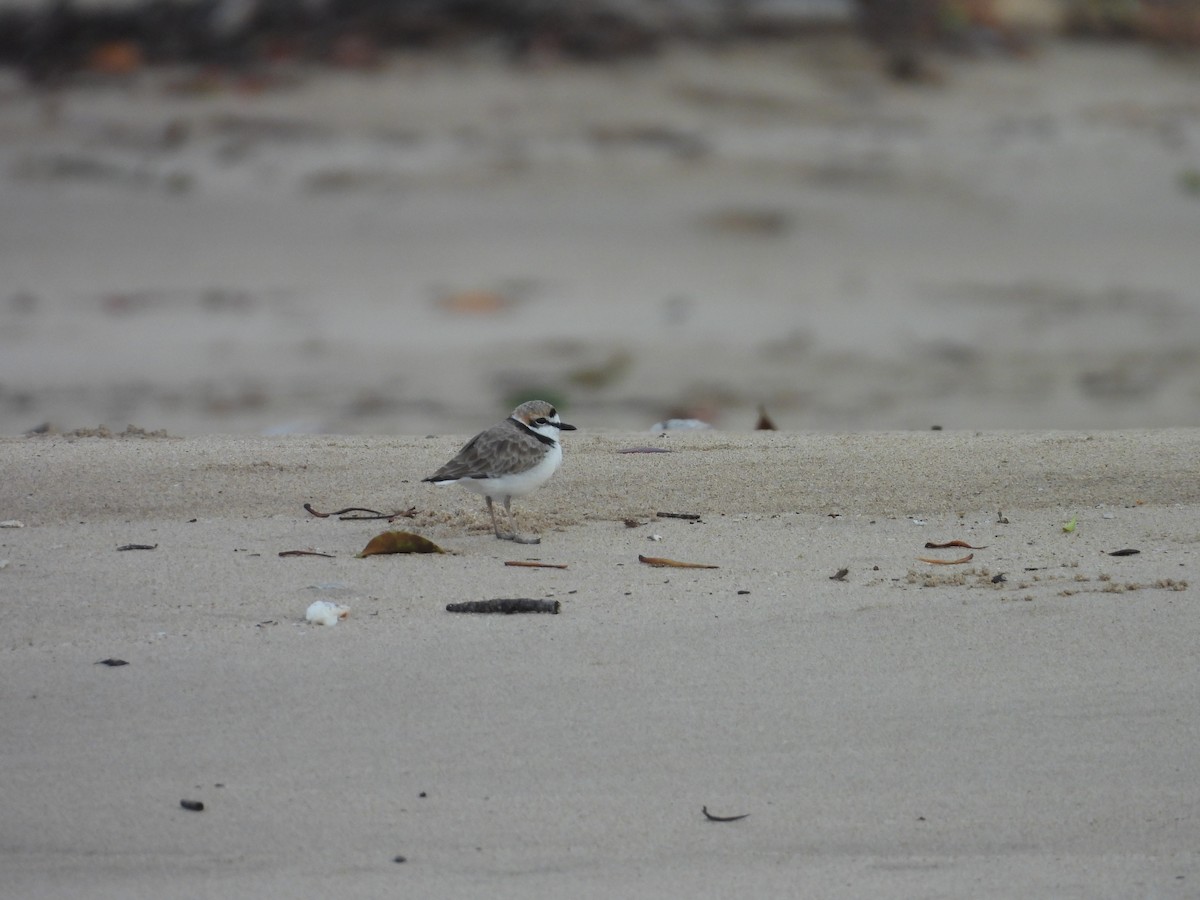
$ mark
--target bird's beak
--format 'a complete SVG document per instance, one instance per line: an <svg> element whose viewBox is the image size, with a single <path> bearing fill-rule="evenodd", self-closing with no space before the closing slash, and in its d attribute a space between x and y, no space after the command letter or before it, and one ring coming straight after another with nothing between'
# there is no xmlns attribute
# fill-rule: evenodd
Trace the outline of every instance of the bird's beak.
<svg viewBox="0 0 1200 900"><path fill-rule="evenodd" d="M557 424L558 430L564 431L577 430L576 426L568 424L564 422L561 422Z"/></svg>

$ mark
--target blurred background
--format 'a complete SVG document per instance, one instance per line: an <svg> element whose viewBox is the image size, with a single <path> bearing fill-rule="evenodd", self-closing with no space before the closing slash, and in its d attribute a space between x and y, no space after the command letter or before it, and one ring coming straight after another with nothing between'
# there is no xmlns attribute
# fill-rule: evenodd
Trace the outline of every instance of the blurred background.
<svg viewBox="0 0 1200 900"><path fill-rule="evenodd" d="M551 399L582 429L644 429L673 417L738 431L769 423L786 430L1200 426L1200 0L73 0L0 0L0 435L135 428L170 433L472 433L530 397Z"/></svg>

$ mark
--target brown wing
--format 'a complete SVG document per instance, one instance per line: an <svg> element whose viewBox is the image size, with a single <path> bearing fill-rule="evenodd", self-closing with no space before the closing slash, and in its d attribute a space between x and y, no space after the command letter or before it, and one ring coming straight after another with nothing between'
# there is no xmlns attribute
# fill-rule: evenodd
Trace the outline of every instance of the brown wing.
<svg viewBox="0 0 1200 900"><path fill-rule="evenodd" d="M524 433L513 426L498 434L490 430L474 437L460 450L458 454L425 480L430 482L449 481L467 478L486 478L495 477L508 469L513 461L519 457L523 449L527 450L531 442L536 446L536 438ZM484 453L484 447L487 452L487 459Z"/></svg>

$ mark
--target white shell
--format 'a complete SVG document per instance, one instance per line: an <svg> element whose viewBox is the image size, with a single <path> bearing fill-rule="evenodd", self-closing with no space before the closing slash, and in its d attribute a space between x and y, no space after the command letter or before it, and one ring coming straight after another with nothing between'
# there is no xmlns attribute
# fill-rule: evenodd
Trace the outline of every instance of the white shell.
<svg viewBox="0 0 1200 900"><path fill-rule="evenodd" d="M333 626L337 624L339 619L346 618L349 614L349 608L326 600L319 600L314 602L308 607L305 618L308 623Z"/></svg>

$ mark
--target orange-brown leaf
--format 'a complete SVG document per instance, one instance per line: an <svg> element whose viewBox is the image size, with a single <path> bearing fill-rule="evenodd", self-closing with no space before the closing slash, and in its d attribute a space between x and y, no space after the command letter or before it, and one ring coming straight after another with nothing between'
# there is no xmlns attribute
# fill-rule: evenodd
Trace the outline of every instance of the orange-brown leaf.
<svg viewBox="0 0 1200 900"><path fill-rule="evenodd" d="M378 554L405 553L444 553L445 551L436 544L421 536L410 532L389 530L381 533L371 539L362 552L356 555L360 558Z"/></svg>

